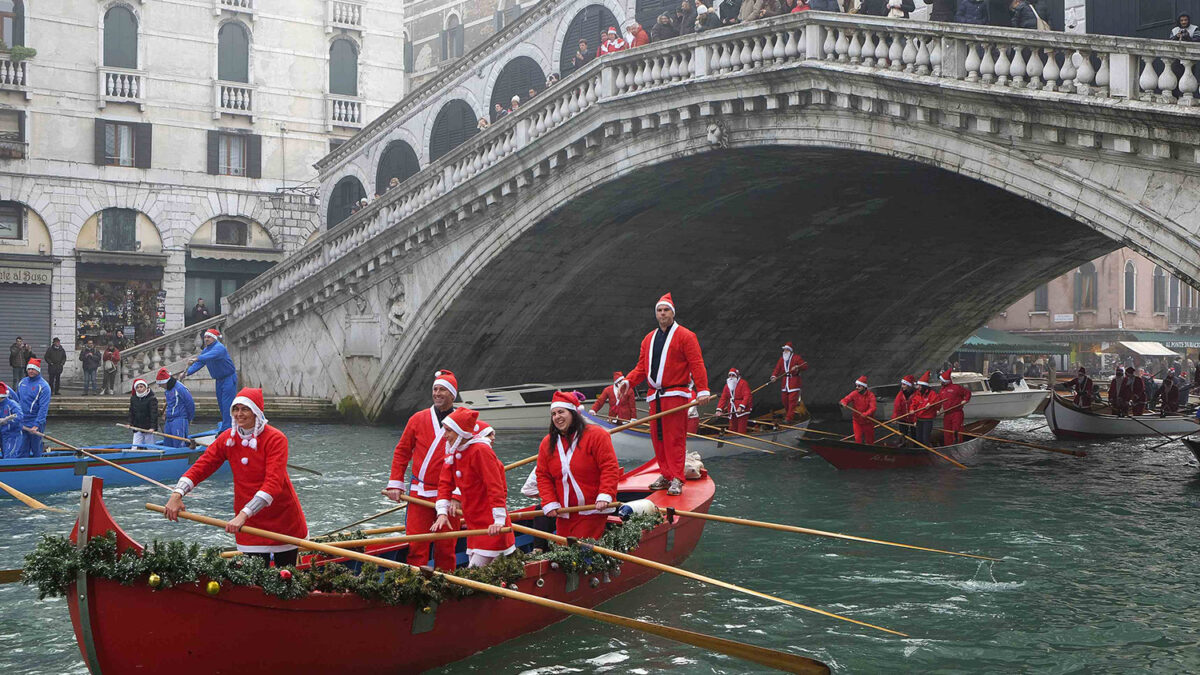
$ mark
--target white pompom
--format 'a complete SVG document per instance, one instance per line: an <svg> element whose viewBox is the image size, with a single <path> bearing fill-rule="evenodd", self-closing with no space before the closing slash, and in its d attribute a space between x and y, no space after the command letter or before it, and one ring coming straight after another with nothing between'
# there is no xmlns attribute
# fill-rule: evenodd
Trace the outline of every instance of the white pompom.
<svg viewBox="0 0 1200 675"><path fill-rule="evenodd" d="M233 438L232 437L228 438L227 437L226 446L228 447L232 447L233 445Z"/></svg>
<svg viewBox="0 0 1200 675"><path fill-rule="evenodd" d="M257 437L253 438L249 441L249 446L253 449L257 449Z"/></svg>
<svg viewBox="0 0 1200 675"><path fill-rule="evenodd" d="M249 444L244 438L241 442L241 445L244 446L248 446Z"/></svg>

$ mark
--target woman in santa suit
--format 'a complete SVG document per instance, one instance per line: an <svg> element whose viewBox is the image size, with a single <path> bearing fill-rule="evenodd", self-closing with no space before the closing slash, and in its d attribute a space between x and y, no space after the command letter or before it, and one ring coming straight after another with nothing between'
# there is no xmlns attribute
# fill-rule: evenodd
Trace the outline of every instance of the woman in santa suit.
<svg viewBox="0 0 1200 675"><path fill-rule="evenodd" d="M551 402L551 422L548 434L540 443L536 471L538 491L544 515L556 519L556 531L559 536L599 539L604 533L608 510L604 507L614 501L620 470L609 433L596 425L588 425L575 408L571 395L556 391ZM595 503L598 509L568 514L558 514L560 508Z"/></svg>
<svg viewBox="0 0 1200 675"><path fill-rule="evenodd" d="M241 532L241 527L246 524L262 529L299 538L307 538L308 530L305 517L287 471L288 441L282 432L268 424L263 412L264 404L261 389L243 388L231 404L233 427L218 436L179 481L165 507L165 517L174 522L183 508L183 498L198 484L210 476L228 461L232 470L234 485L234 507L238 514L225 526L228 532L235 534L238 550L247 555L260 557L279 566L296 565L297 547Z"/></svg>
<svg viewBox="0 0 1200 675"><path fill-rule="evenodd" d="M501 528L512 527L507 512L507 486L503 464L496 456L491 444L492 428L478 421L478 412L466 408L458 408L443 420L445 453L436 506L437 518L430 529L435 532L450 529L450 515L461 509L463 522L467 529L487 529L487 534L468 537L466 544L470 567L481 567L515 551L515 539L511 531L501 532Z"/></svg>
<svg viewBox="0 0 1200 675"><path fill-rule="evenodd" d="M750 414L753 406L750 386L740 376L740 371L736 368L731 368L728 374L726 387L722 389L716 411L718 415L727 412L729 417L728 431L738 433L746 433Z"/></svg>

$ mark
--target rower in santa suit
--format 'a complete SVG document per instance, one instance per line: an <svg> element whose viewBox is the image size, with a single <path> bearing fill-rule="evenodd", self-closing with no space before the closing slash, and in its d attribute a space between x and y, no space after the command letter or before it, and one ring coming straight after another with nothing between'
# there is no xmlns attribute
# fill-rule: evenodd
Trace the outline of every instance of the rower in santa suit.
<svg viewBox="0 0 1200 675"><path fill-rule="evenodd" d="M917 390L910 402L910 408L915 416L916 430L915 440L924 445L929 445L931 441L933 424L941 407L941 400L939 392L933 390L931 386L931 371L926 371L917 381Z"/></svg>
<svg viewBox="0 0 1200 675"><path fill-rule="evenodd" d="M790 423L794 420L796 407L800 400L802 383L800 372L808 369L808 364L801 358L794 355L794 351L791 341L782 346L782 355L775 367L771 377L771 383L782 377L781 388L781 399L786 412L785 422Z"/></svg>
<svg viewBox="0 0 1200 675"><path fill-rule="evenodd" d="M739 433L746 433L748 422L752 407L752 393L750 387L746 381L740 378L740 371L736 368L731 368L728 374L726 386L722 389L716 411L719 416L728 412L729 418L728 431Z"/></svg>
<svg viewBox="0 0 1200 675"><path fill-rule="evenodd" d="M467 408L457 408L443 420L445 455L436 502L437 518L430 529L434 532L456 528L451 522L451 515L460 510L466 529L487 529L487 534L467 537L466 548L470 567L481 567L515 551L515 540L511 531L501 532L502 528L512 526L507 511L507 486L504 468L491 446L491 428L479 422L478 413Z"/></svg>
<svg viewBox="0 0 1200 675"><path fill-rule="evenodd" d="M841 404L850 407L855 413L852 415L855 443L874 445L874 424L867 418L873 415L877 409L877 400L874 393L869 390L867 376L862 374L855 382L855 390L841 400Z"/></svg>
<svg viewBox="0 0 1200 675"><path fill-rule="evenodd" d="M970 390L952 381L952 369L948 369L939 375L939 379L942 385L938 393L944 413L943 424L943 445L956 444L962 442L961 430L963 429L965 417L965 405L972 399Z"/></svg>
<svg viewBox="0 0 1200 675"><path fill-rule="evenodd" d="M1094 392L1094 383L1091 378L1087 376L1085 367L1080 367L1077 372L1077 376L1064 385L1075 393L1073 400L1075 405L1089 410L1093 402Z"/></svg>
<svg viewBox="0 0 1200 675"><path fill-rule="evenodd" d="M606 403L609 407L609 413L608 417L610 422L623 421L630 421L636 417L636 411L635 396L632 388L622 388L621 395L617 395L618 385L624 374L617 370L613 375L614 383L604 389L591 408L593 414L598 415Z"/></svg>
<svg viewBox="0 0 1200 675"><path fill-rule="evenodd" d="M432 387L432 407L414 413L407 422L401 438L395 446L388 485L383 492L389 499L400 503L403 494L426 500L436 499L444 459L443 422L454 409L453 403L457 395L457 377L449 370L435 371ZM440 570L454 570L456 565L455 540L448 539L431 542L410 543L407 563L420 567L427 565L432 545L435 565ZM406 535L428 534L437 516L433 508L409 503L406 513ZM411 461L412 480L404 480ZM449 525L458 530L458 518L452 518Z"/></svg>
<svg viewBox="0 0 1200 675"><path fill-rule="evenodd" d="M1133 398L1132 380L1137 379L1133 375L1133 368L1128 368L1130 377L1126 377L1126 372L1118 367L1114 376L1109 382L1108 393L1109 404L1117 416L1124 416L1129 414L1131 402Z"/></svg>
<svg viewBox="0 0 1200 675"><path fill-rule="evenodd" d="M707 375L698 339L693 332L675 323L675 311L670 292L660 298L655 307L658 328L648 333L642 341L637 366L621 381L621 388L630 390L645 381L650 385L646 398L652 414L686 405L691 396L689 381L694 381L699 389L696 396L703 402L710 398ZM684 482L684 461L686 450L687 410L679 410L651 422L651 438L661 475L650 487L651 491L667 488L669 496L681 494Z"/></svg>
<svg viewBox="0 0 1200 675"><path fill-rule="evenodd" d="M232 428L220 434L180 479L166 505L164 516L174 522L183 508L183 498L198 484L210 476L227 460L232 470L234 485L234 504L237 514L226 526L225 530L236 535L237 549L246 555L260 557L280 567L297 564L297 547L241 532L241 526L246 525L299 538L307 538L308 528L298 497L287 472L288 442L284 433L266 423L262 389L243 388L233 400L231 407Z"/></svg>
<svg viewBox="0 0 1200 675"><path fill-rule="evenodd" d="M556 531L559 536L598 539L604 534L609 505L616 495L620 469L609 433L597 426L586 424L583 417L573 408L574 398L563 392L555 392L551 403L549 431L539 446L536 474L538 491L544 515L556 519ZM560 515L559 508L596 504L595 510Z"/></svg>
<svg viewBox="0 0 1200 675"><path fill-rule="evenodd" d="M900 381L900 390L895 397L891 416L896 420L898 430L905 436L912 437L914 433L915 415L909 414L916 410L913 399L915 395L915 377L911 375L904 375Z"/></svg>
<svg viewBox="0 0 1200 675"><path fill-rule="evenodd" d="M1136 370L1132 367L1126 368L1126 379L1129 383L1132 391L1130 402L1132 415L1145 415L1148 398L1146 380L1138 376Z"/></svg>

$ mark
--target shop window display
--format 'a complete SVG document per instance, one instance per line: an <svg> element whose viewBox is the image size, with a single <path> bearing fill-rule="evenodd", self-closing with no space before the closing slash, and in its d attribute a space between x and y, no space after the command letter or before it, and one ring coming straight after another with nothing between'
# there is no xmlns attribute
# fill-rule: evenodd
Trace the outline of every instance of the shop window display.
<svg viewBox="0 0 1200 675"><path fill-rule="evenodd" d="M77 284L76 310L77 314L77 339L79 345L92 338L99 345L111 344L115 339L118 331L123 331L127 347L150 340L165 333L165 291L161 291L161 282L156 280L134 280L122 281L100 280L80 280Z"/></svg>

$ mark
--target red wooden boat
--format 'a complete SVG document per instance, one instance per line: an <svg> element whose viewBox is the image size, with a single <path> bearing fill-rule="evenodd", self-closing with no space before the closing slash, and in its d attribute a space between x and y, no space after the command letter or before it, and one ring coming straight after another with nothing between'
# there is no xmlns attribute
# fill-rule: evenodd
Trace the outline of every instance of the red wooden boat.
<svg viewBox="0 0 1200 675"><path fill-rule="evenodd" d="M286 601L265 594L257 587L229 586L215 596L207 595L202 584L153 591L144 582L129 586L84 575L68 591L70 613L83 659L94 675L117 673L196 675L254 672L266 675L327 672L341 675L418 672L444 665L567 618L560 612L518 601L479 594L445 602L426 613L407 605L390 606L351 594L313 593L302 599ZM631 564L621 567L621 574L602 579L555 571L546 560L527 563L524 578L515 584L520 591L589 608L652 580L660 572ZM659 474L652 462L622 477L617 498L622 501L646 498L663 507L707 512L716 488L707 474L687 484L681 496L669 497L664 490L651 493L647 487ZM645 532L635 555L676 566L690 554L700 540L705 520L680 518ZM102 502L100 478L84 477L80 515L71 539L76 542L115 531L119 550L143 549L117 525ZM402 553L407 544L371 547L365 552L375 555Z"/></svg>
<svg viewBox="0 0 1200 675"><path fill-rule="evenodd" d="M887 469L929 467L953 467L951 463L920 447L902 447L901 440L894 437L891 444L870 445L838 440L818 439L807 437L800 440L801 443L839 469ZM938 452L959 462L972 459L984 442L982 438L970 438L963 442L947 446L933 446ZM998 425L999 420L979 420L965 425L964 431L976 434L987 434ZM941 443L942 432L934 432L935 442Z"/></svg>

